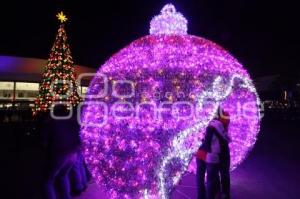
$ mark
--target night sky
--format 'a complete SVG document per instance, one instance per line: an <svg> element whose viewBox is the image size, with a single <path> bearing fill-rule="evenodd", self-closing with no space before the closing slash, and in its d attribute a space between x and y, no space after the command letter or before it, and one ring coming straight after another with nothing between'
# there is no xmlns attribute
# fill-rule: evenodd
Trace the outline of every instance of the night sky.
<svg viewBox="0 0 300 199"><path fill-rule="evenodd" d="M219 44L232 53L249 71L254 78L265 75L282 74L289 76L300 74L299 55L300 51L299 26L299 7L291 1L243 0L226 1L222 0L161 0L148 0L96 1L85 0L81 1L48 0L46 1L10 1L5 3L1 2L0 9L1 30L0 35L0 55L7 55L47 59L56 35L59 24L55 16L57 12L63 10L69 18L66 28L74 60L76 64L97 68L107 60L111 55L127 45L134 40L148 34L150 20L153 16L158 14L163 6L167 3L173 3L176 7L189 21L188 29L189 34L200 36L211 40Z"/></svg>

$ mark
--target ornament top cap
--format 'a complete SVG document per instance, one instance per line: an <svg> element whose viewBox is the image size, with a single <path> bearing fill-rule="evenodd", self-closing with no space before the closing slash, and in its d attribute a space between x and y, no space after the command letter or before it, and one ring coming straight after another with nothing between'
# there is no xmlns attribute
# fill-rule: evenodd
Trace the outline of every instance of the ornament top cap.
<svg viewBox="0 0 300 199"><path fill-rule="evenodd" d="M154 35L165 34L175 34L186 35L187 33L187 24L188 22L184 16L179 12L177 12L175 6L171 4L166 4L162 9L160 15L158 15L153 18L150 23L150 34Z"/></svg>

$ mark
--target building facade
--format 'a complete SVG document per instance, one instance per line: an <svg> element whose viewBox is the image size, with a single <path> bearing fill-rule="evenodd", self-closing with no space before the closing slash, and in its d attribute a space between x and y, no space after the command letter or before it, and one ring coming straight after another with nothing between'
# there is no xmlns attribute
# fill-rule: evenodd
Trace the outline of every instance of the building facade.
<svg viewBox="0 0 300 199"><path fill-rule="evenodd" d="M38 93L39 87L39 83L41 79L41 75L46 64L48 60L32 58L28 58L9 56L0 56L0 109L7 109L13 107L19 109L27 109L34 106L34 100ZM85 73L94 73L97 71L95 69L83 66L75 65L75 70L78 75ZM86 93L89 82L89 79L84 78L79 84L78 92L83 95Z"/></svg>

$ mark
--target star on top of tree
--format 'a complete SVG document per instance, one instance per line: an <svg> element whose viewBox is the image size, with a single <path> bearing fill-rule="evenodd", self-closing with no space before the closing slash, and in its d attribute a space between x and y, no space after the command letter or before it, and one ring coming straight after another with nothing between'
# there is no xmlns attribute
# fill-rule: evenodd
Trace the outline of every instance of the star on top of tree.
<svg viewBox="0 0 300 199"><path fill-rule="evenodd" d="M60 12L55 16L59 19L57 20L60 20L61 23L63 23L67 21L68 19L65 14L61 11L62 12Z"/></svg>

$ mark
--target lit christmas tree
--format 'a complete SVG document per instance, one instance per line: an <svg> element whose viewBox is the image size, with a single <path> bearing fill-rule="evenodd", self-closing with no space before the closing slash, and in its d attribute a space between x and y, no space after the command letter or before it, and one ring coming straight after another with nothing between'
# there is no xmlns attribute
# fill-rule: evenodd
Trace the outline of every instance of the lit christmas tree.
<svg viewBox="0 0 300 199"><path fill-rule="evenodd" d="M61 12L57 14L57 16L61 23L53 46L51 50L49 59L47 64L42 75L42 79L40 84L39 93L35 101L35 106L33 112L34 116L39 112L45 112L54 103L65 103L74 106L78 104L81 99L77 91L76 75L74 65L71 54L69 46L67 42L67 36L64 27L65 22L69 19Z"/></svg>

